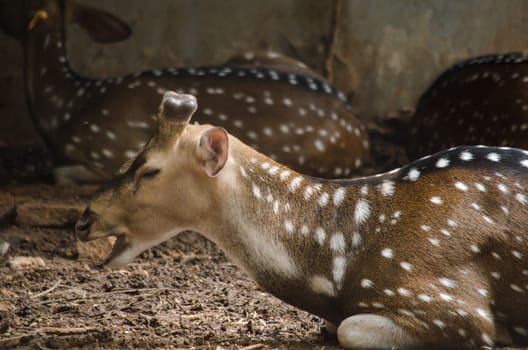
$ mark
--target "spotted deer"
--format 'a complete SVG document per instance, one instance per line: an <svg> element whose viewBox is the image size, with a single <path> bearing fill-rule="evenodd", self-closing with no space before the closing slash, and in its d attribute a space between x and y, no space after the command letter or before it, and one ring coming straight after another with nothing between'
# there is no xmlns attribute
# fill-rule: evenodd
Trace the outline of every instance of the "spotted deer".
<svg viewBox="0 0 528 350"><path fill-rule="evenodd" d="M65 47L66 23L77 23L97 42L107 43L123 40L131 34L126 24L111 14L70 1L46 0L32 1L0 2L3 14L0 18L5 31L19 39L24 45L26 89L29 109L39 130L62 166L56 170L56 177L63 182L75 180L97 181L109 178L125 160L133 157L144 145L155 128L155 111L161 96L169 89L198 95L201 100L201 108L197 111L195 121L201 123L213 123L227 127L238 137L262 152L298 170L325 177L342 177L351 175L367 159L369 143L365 127L355 118L345 95L298 61L273 53L256 55L249 53L227 65L193 68L172 68L147 71L101 80L80 76L70 66Z"/></svg>
<svg viewBox="0 0 528 350"><path fill-rule="evenodd" d="M413 158L418 157L457 145L466 144L472 145L479 144L528 148L528 57L522 54L509 54L505 55L492 55L473 58L454 65L438 77L428 90L420 97L412 120L409 154Z"/></svg>
<svg viewBox="0 0 528 350"><path fill-rule="evenodd" d="M115 245L104 263L111 267L118 267L128 263L141 252L185 230L200 232L213 241L265 290L288 303L326 319L329 328L335 330L340 344L347 348L464 348L486 345L528 342L528 236L526 229L528 213L528 152L510 148L480 147L458 147L429 156L387 173L356 179L327 180L302 175L254 150L218 126L188 124L197 106L196 98L167 91L160 106L157 132L140 153L125 165L113 180L101 188L76 224L76 235L83 241L116 235Z"/></svg>

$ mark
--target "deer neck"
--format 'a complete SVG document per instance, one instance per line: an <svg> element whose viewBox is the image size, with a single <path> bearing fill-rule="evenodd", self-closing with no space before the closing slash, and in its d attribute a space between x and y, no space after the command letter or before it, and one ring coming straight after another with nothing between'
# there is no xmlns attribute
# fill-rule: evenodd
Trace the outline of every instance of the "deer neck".
<svg viewBox="0 0 528 350"><path fill-rule="evenodd" d="M222 199L222 208L215 208L215 212L220 212L224 222L211 223L205 230L211 233L210 237L255 280L267 291L293 305L331 320L338 320L340 316L335 301L339 295L347 267L354 259L354 253L361 241L366 239L366 222L371 210L368 195L367 179L340 181L326 181L301 175L255 152L251 157L243 155L232 160L229 171L221 181L219 193ZM317 262L325 262L320 267Z"/></svg>
<svg viewBox="0 0 528 350"><path fill-rule="evenodd" d="M62 24L50 20L40 24L28 32L24 45L25 75L26 94L31 115L38 129L50 144L58 129L59 125L68 121L74 108L74 94L78 92L81 81L69 66L64 40L64 29Z"/></svg>

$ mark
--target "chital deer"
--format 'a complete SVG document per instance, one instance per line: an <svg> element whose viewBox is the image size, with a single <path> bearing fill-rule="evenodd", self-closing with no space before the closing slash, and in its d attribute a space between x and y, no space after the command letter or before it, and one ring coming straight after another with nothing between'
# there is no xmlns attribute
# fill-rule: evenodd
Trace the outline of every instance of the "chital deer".
<svg viewBox="0 0 528 350"><path fill-rule="evenodd" d="M89 180L96 181L109 178L126 159L132 158L148 139L155 127L155 111L161 96L167 89L190 93L201 97L201 107L197 112L195 122L218 124L229 128L238 137L264 153L296 169L326 177L342 177L350 175L367 157L369 144L366 130L354 116L344 94L297 61L273 53L233 61L232 65L177 69L173 68L139 72L130 75L101 80L96 80L80 76L73 71L68 62L64 43L66 23L78 23L96 41L106 43L125 39L130 33L128 26L109 13L79 5L72 1L45 0L29 2L7 2L2 10L6 15L17 9L18 15L1 16L4 29L24 43L26 90L31 113L39 129L60 163L69 166L58 169L56 173L59 180Z"/></svg>
<svg viewBox="0 0 528 350"><path fill-rule="evenodd" d="M124 265L143 251L185 230L199 231L215 242L263 288L290 304L318 315L337 327L337 336L341 345L348 348L459 348L528 341L528 152L509 148L479 147L458 147L424 158L387 173L353 180L324 180L302 175L259 153L218 127L187 124L197 105L195 97L167 92L160 107L157 132L139 155L123 167L119 175L99 191L76 225L77 236L84 241L109 236L118 237L105 263L112 267Z"/></svg>
<svg viewBox="0 0 528 350"><path fill-rule="evenodd" d="M528 148L528 57L521 54L483 56L470 59L455 65L439 76L429 89L419 99L414 117L413 116L409 148L409 155L414 158L460 144L480 144Z"/></svg>

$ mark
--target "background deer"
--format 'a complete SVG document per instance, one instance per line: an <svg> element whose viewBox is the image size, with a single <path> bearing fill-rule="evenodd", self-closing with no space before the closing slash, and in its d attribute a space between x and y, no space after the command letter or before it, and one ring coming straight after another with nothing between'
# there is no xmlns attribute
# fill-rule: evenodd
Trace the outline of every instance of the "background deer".
<svg viewBox="0 0 528 350"><path fill-rule="evenodd" d="M507 148L481 147L458 147L424 158L387 173L353 180L324 180L302 175L259 153L218 127L187 124L197 105L195 97L166 92L160 107L157 132L137 157L127 163L116 177L98 192L76 225L77 236L84 241L115 235L117 240L105 263L112 267L123 266L143 251L185 230L197 231L214 241L263 288L288 303L324 318L336 330L340 345L349 348L463 348L502 343L528 343L528 238L526 227L528 212L528 152Z"/></svg>
<svg viewBox="0 0 528 350"><path fill-rule="evenodd" d="M521 54L509 54L505 55L493 55L474 58L458 63L439 76L427 91L419 99L414 116L411 120L411 136L408 148L410 157L414 158L460 144L480 144L528 148L528 57Z"/></svg>
<svg viewBox="0 0 528 350"><path fill-rule="evenodd" d="M96 181L109 178L126 159L132 158L148 139L155 127L155 116L151 111L155 110L159 99L167 89L190 93L201 97L201 108L197 111L196 122L220 124L231 129L236 136L268 155L294 168L311 174L329 177L348 176L366 160L369 145L365 129L352 113L346 97L334 87L298 62L273 53L255 58L251 56L244 60L235 60L233 65L178 69L174 68L147 71L101 80L92 79L80 76L70 67L65 47L66 23L78 23L96 42L107 43L125 39L131 34L126 24L109 13L77 4L72 1L43 0L39 1L2 2L1 21L4 30L21 41L24 47L26 88L29 109L39 130L61 165L68 165L57 170L56 177L64 182L73 180Z"/></svg>

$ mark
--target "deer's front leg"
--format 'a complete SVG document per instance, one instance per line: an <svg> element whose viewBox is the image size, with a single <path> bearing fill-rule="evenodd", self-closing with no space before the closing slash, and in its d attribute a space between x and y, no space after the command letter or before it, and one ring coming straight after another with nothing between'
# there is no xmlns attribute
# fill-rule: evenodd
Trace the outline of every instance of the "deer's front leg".
<svg viewBox="0 0 528 350"><path fill-rule="evenodd" d="M385 349L415 347L419 342L406 330L387 317L374 314L359 314L347 318L341 322L337 329L337 335L339 344L345 348L356 349Z"/></svg>

